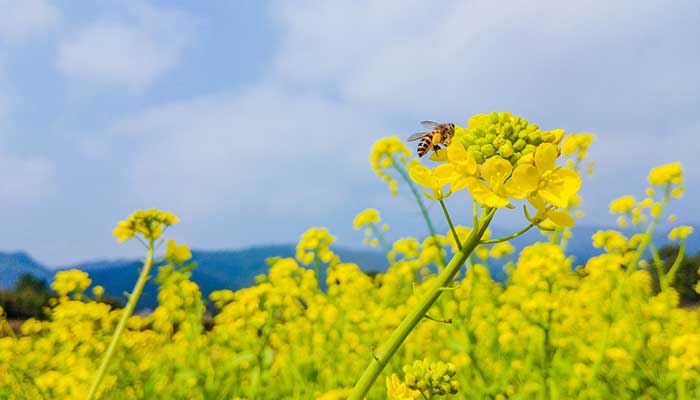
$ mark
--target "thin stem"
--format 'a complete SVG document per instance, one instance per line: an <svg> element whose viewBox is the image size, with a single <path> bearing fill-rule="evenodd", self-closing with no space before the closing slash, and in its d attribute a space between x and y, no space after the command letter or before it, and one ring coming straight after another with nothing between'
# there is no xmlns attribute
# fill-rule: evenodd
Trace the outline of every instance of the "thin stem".
<svg viewBox="0 0 700 400"><path fill-rule="evenodd" d="M382 347L376 359L372 359L356 384L348 400L360 400L364 398L383 370L404 341L417 325L425 316L427 312L443 292L442 288L448 286L452 281L474 249L478 246L480 240L492 219L496 209L491 207L485 214L478 228L475 227L462 250L458 251L437 277L434 283L397 327Z"/></svg>
<svg viewBox="0 0 700 400"><path fill-rule="evenodd" d="M406 170L400 166L392 156L392 164L402 178L409 186L418 204L431 236L435 239L437 244L437 234L435 229L430 218L428 211L418 190L410 178ZM445 264L444 255L441 250L441 265L444 267Z"/></svg>
<svg viewBox="0 0 700 400"><path fill-rule="evenodd" d="M662 291L668 288L675 280L675 276L683 260L686 246L686 242L685 240L681 242L678 253L674 262L667 273L660 279L660 286Z"/></svg>
<svg viewBox="0 0 700 400"><path fill-rule="evenodd" d="M314 265L315 266L313 266L316 279L319 283L320 285L321 279L320 273L321 271L321 263L318 252L318 248L315 249Z"/></svg>
<svg viewBox="0 0 700 400"><path fill-rule="evenodd" d="M451 231L456 243L459 250L463 249L462 248L462 244L461 243L458 235L452 221L443 199L440 199L439 202L446 218Z"/></svg>
<svg viewBox="0 0 700 400"><path fill-rule="evenodd" d="M98 387L104 377L105 373L117 346L120 338L129 318L132 314L149 276L149 272L153 263L154 242L150 240L148 247L147 256L138 279L130 296L127 304L123 311L122 315L114 333L95 377L91 385L87 398L87 400L91 400L95 398Z"/></svg>
<svg viewBox="0 0 700 400"><path fill-rule="evenodd" d="M661 204L661 208L656 216L655 216L645 232L645 236L643 240L640 244L637 251L632 259L627 266L627 272L629 273L637 269L637 265L641 257L646 250L648 245L652 242L652 236L663 210L668 203L670 199L670 189L668 185L667 185L665 194Z"/></svg>
<svg viewBox="0 0 700 400"><path fill-rule="evenodd" d="M384 238L382 233L379 228L376 224L373 223L369 225L373 232L384 252L387 257L388 257L388 253L390 252L390 249Z"/></svg>
<svg viewBox="0 0 700 400"><path fill-rule="evenodd" d="M502 242L510 240L519 236L520 236L528 231L535 226L537 226L533 223L529 224L529 225L517 232L508 236L496 239L487 240L483 240L479 242L482 244L490 244Z"/></svg>

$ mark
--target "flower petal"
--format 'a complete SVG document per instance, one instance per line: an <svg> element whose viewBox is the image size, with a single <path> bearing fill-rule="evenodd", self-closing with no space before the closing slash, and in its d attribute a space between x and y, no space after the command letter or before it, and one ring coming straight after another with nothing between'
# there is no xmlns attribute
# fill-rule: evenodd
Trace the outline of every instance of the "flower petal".
<svg viewBox="0 0 700 400"><path fill-rule="evenodd" d="M469 154L465 148L461 143L457 142L450 145L447 149L448 158L449 162L461 161L466 159Z"/></svg>
<svg viewBox="0 0 700 400"><path fill-rule="evenodd" d="M413 164L409 169L409 174L412 179L417 183L422 186L430 188L435 188L436 184L436 180L433 175L432 171L428 167L418 164Z"/></svg>
<svg viewBox="0 0 700 400"><path fill-rule="evenodd" d="M574 219L568 214L564 212L560 211L552 211L547 214L548 218L554 223L559 226L568 227L574 227L575 223Z"/></svg>
<svg viewBox="0 0 700 400"><path fill-rule="evenodd" d="M448 157L447 152L445 149L440 149L435 151L431 154L429 158L431 161L440 162L446 162L448 161Z"/></svg>
<svg viewBox="0 0 700 400"><path fill-rule="evenodd" d="M536 167L532 165L520 165L514 169L511 179L506 182L504 187L505 193L508 197L519 199L524 198L538 187L539 178Z"/></svg>
<svg viewBox="0 0 700 400"><path fill-rule="evenodd" d="M538 195L535 193L528 196L528 200L538 211L538 213L542 213L546 211L546 204L542 198Z"/></svg>
<svg viewBox="0 0 700 400"><path fill-rule="evenodd" d="M496 194L487 186L481 181L475 178L467 178L465 183L470 193L476 202L489 207L500 208L508 206L509 204L508 200Z"/></svg>
<svg viewBox="0 0 700 400"><path fill-rule="evenodd" d="M535 153L535 163L541 176L546 171L554 170L556 159L558 155L557 147L553 144L549 143L543 143L538 146Z"/></svg>
<svg viewBox="0 0 700 400"><path fill-rule="evenodd" d="M546 201L555 206L560 208L564 208L568 207L570 198L577 192L581 185L581 179L575 171L563 168L560 168L553 171L545 181L543 186L539 188L538 192Z"/></svg>
<svg viewBox="0 0 700 400"><path fill-rule="evenodd" d="M510 175L512 168L512 164L499 156L495 156L488 159L483 165L481 171L482 176L492 188L496 189L501 186Z"/></svg>

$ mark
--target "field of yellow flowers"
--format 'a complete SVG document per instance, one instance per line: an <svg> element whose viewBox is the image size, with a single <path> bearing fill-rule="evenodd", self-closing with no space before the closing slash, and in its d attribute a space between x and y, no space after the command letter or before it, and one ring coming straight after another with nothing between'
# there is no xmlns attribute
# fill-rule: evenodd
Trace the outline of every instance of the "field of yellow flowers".
<svg viewBox="0 0 700 400"><path fill-rule="evenodd" d="M57 294L44 321L28 319L16 335L0 316L0 399L373 399L700 399L700 315L698 310L679 307L679 297L672 285L692 227L676 226L668 236L680 246L678 260L666 269L652 240L657 224L676 219L668 210L669 203L683 194L683 179L680 164L663 165L650 171L647 190L642 197L624 196L611 202L610 209L623 231L600 231L592 239L600 254L579 266L565 251L571 228L580 216L578 190L592 167L586 156L594 135L546 131L522 118L503 112L475 115L463 126L457 126L450 145L421 163L398 137L380 139L369 157L373 168L394 194L403 189L414 197L430 234L421 240L410 236L391 243L384 238L387 227L377 210L366 209L355 218L354 228L364 231L366 243L386 252L388 272L369 276L357 265L345 263L332 251L333 237L325 228L311 228L301 236L295 259L269 258L269 273L256 278L257 285L237 291L219 290L210 296L217 310L210 327L203 324L206 301L191 278L190 248L163 237L167 227L179 221L173 214L156 210L137 211L113 230L119 241L138 240L145 246L145 262L125 309L111 310L109 305L94 301L104 294L99 286L87 293L91 283L88 274L75 270L58 273L52 287ZM148 316L133 315L138 297L150 275L159 286L159 306ZM488 225L505 213L522 214L522 228L505 237L493 237ZM488 266L509 255L517 261L505 264L509 279L503 285L491 279ZM509 241L532 229L542 231L541 242L517 251ZM437 233L427 211L428 202L438 202L450 231ZM453 207L473 208L473 219L453 222L448 209ZM165 243L165 256L156 255L159 243Z"/></svg>

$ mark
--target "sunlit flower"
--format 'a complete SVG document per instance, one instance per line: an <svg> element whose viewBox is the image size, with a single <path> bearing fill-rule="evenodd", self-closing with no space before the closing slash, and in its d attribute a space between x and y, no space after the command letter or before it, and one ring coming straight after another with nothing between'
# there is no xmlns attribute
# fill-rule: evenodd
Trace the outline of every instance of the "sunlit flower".
<svg viewBox="0 0 700 400"><path fill-rule="evenodd" d="M662 165L652 169L649 174L648 179L649 183L654 186L661 186L669 184L681 185L683 181L682 175L683 171L679 162L663 165Z"/></svg>
<svg viewBox="0 0 700 400"><path fill-rule="evenodd" d="M420 392L410 389L402 382L400 380L396 374L392 374L391 377L386 377L387 394L390 400L412 400L416 399L420 396Z"/></svg>
<svg viewBox="0 0 700 400"><path fill-rule="evenodd" d="M680 226L674 228L669 232L668 236L669 240L683 240L687 238L693 231L693 228L690 226Z"/></svg>

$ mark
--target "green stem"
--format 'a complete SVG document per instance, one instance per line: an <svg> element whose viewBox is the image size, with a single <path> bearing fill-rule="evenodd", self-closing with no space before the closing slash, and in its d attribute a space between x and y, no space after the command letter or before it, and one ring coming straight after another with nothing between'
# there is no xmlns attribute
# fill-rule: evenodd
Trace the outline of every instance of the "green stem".
<svg viewBox="0 0 700 400"><path fill-rule="evenodd" d="M376 224L373 223L369 225L373 232L384 252L388 259L388 255L391 249L389 247L384 238L382 233L379 228Z"/></svg>
<svg viewBox="0 0 700 400"><path fill-rule="evenodd" d="M487 240L483 240L479 242L482 244L492 244L507 241L517 237L520 236L528 231L536 225L532 223L529 225L517 232L508 236L496 239Z"/></svg>
<svg viewBox="0 0 700 400"><path fill-rule="evenodd" d="M99 368L88 393L87 400L91 400L95 398L98 387L104 377L105 373L117 346L120 338L130 316L132 315L138 300L148 279L153 262L154 243L151 239L148 246L147 256L138 279L130 296L127 304L123 311L121 318L112 337L111 341L102 360Z"/></svg>
<svg viewBox="0 0 700 400"><path fill-rule="evenodd" d="M451 231L456 243L459 250L463 249L462 248L462 245L459 238L448 211L444 202L442 198L439 201L444 214L446 218Z"/></svg>
<svg viewBox="0 0 700 400"><path fill-rule="evenodd" d="M314 262L314 271L316 279L320 287L321 278L320 274L321 270L321 262L319 257L318 248L317 248L313 251L315 251Z"/></svg>
<svg viewBox="0 0 700 400"><path fill-rule="evenodd" d="M409 186L418 204L431 236L433 237L437 245L437 234L435 230L421 195L415 185L414 185L407 172L401 165L397 163L395 159L392 156L392 164L402 178ZM441 250L441 267L445 265L444 255Z"/></svg>
<svg viewBox="0 0 700 400"><path fill-rule="evenodd" d="M437 277L434 283L397 327L383 346L376 359L372 359L357 382L348 400L362 400L366 395L392 357L404 341L417 325L425 316L427 312L444 291L443 289L450 284L471 253L479 244L481 238L492 219L496 209L490 209L485 214L478 228L475 227L463 248L453 256L451 260Z"/></svg>
<svg viewBox="0 0 700 400"><path fill-rule="evenodd" d="M670 189L668 185L666 188L666 193L662 201L661 205L661 209L658 213L656 217L654 217L644 234L645 234L644 240L641 242L635 255L628 265L627 268L627 272L628 274L637 269L637 264L649 245L652 241L652 236L663 210L668 203L670 199Z"/></svg>
<svg viewBox="0 0 700 400"><path fill-rule="evenodd" d="M660 276L660 287L661 291L663 291L673 284L677 271L679 268L684 257L685 250L686 246L686 242L685 240L681 242L677 256L669 270L662 278Z"/></svg>
<svg viewBox="0 0 700 400"><path fill-rule="evenodd" d="M652 255L653 263L656 270L660 290L662 287L662 281L667 273L663 270L665 266L659 255L658 251L652 241L649 244L650 251Z"/></svg>

